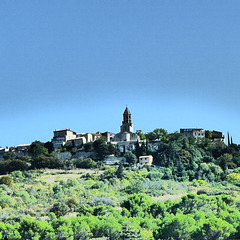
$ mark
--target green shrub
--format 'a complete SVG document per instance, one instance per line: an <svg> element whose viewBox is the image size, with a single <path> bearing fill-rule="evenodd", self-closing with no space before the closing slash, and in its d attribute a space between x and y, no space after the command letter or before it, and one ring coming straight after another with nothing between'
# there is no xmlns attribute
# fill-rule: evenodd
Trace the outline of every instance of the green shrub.
<svg viewBox="0 0 240 240"><path fill-rule="evenodd" d="M74 164L75 164L77 168L83 168L87 169L95 167L96 164L95 161L94 161L90 158L85 158L87 159L78 158L80 159L76 159L74 162Z"/></svg>
<svg viewBox="0 0 240 240"><path fill-rule="evenodd" d="M240 181L240 173L234 173L236 172L232 173L228 175L227 176L227 181L231 183L239 183Z"/></svg>
<svg viewBox="0 0 240 240"><path fill-rule="evenodd" d="M14 182L12 177L10 176L2 176L0 179L0 184L4 184L10 187L13 187L14 186Z"/></svg>
<svg viewBox="0 0 240 240"><path fill-rule="evenodd" d="M67 204L61 202L57 202L57 204L56 202L50 210L50 212L53 212L56 216L57 217L63 216L67 214L69 210L69 206L68 208Z"/></svg>

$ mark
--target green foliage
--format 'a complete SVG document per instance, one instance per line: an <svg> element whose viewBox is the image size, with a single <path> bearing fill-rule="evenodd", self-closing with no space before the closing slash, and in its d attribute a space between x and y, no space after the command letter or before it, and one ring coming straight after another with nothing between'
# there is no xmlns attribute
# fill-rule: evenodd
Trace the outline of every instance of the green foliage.
<svg viewBox="0 0 240 240"><path fill-rule="evenodd" d="M59 168L63 166L62 162L57 158L50 156L43 155L39 155L33 158L31 167L34 169L45 168L53 168L51 169Z"/></svg>
<svg viewBox="0 0 240 240"><path fill-rule="evenodd" d="M69 160L69 163L89 169L62 171L57 175L58 170L37 171L35 170L27 171L19 169L18 159L0 161L0 171L10 171L15 183L13 188L5 184L0 185L0 206L1 212L0 239L47 239L51 240L64 239L110 239L114 240L129 239L191 239L195 240L204 239L239 239L240 234L239 191L239 169L232 170L229 175L228 167L240 167L240 148L236 145L227 146L221 142L212 144L210 140L205 138L201 139L187 138L178 133L168 134L161 134L165 131L156 130L153 142L149 141L137 146L134 152L135 159L129 162L135 163L137 155L151 153L154 158L154 164L159 166L157 168L149 167L138 169L121 165L107 168L101 160L101 168L90 159ZM31 159L26 158L23 163L28 167L30 162L34 168L48 167L63 167L62 161L58 160L54 154L50 155L43 149L47 147L38 142L33 144L35 149L31 154ZM98 140L94 150L107 150L106 154L110 154L110 147L102 140ZM91 163L96 166L93 171Z"/></svg>
<svg viewBox="0 0 240 240"><path fill-rule="evenodd" d="M27 162L17 159L12 160L0 161L0 174L4 174L9 173L13 171L20 170L22 171L27 169L29 168L29 164Z"/></svg>
<svg viewBox="0 0 240 240"><path fill-rule="evenodd" d="M136 134L139 136L141 140L145 140L146 139L146 135L141 131L143 130L136 130Z"/></svg>
<svg viewBox="0 0 240 240"><path fill-rule="evenodd" d="M128 152L123 156L126 158L126 162L131 166L132 166L137 163L137 159L135 155L133 153L129 152Z"/></svg>
<svg viewBox="0 0 240 240"><path fill-rule="evenodd" d="M205 133L205 137L209 139L213 138L212 137L212 132L208 130L206 130Z"/></svg>
<svg viewBox="0 0 240 240"><path fill-rule="evenodd" d="M197 230L196 222L192 215L185 215L181 213L179 213L174 216L172 216L166 217L160 227L157 234L155 234L155 239L192 239L191 237L193 233Z"/></svg>
<svg viewBox="0 0 240 240"><path fill-rule="evenodd" d="M194 185L197 186L208 186L208 185L205 180L198 180L194 179L193 182Z"/></svg>
<svg viewBox="0 0 240 240"><path fill-rule="evenodd" d="M240 173L234 173L236 172L232 173L228 175L227 176L227 181L231 183L240 183Z"/></svg>
<svg viewBox="0 0 240 240"><path fill-rule="evenodd" d="M54 235L55 236L53 228L47 222L43 221L36 220L31 217L26 217L20 222L19 231L18 229L20 236L21 234L21 239L50 239L48 240L53 239Z"/></svg>
<svg viewBox="0 0 240 240"><path fill-rule="evenodd" d="M75 164L77 168L86 168L84 169L94 168L96 164L95 161L94 161L90 158L82 159L84 158L81 158L74 160L74 164Z"/></svg>
<svg viewBox="0 0 240 240"><path fill-rule="evenodd" d="M83 147L85 152L89 152L93 150L93 144L90 142L85 144L84 145Z"/></svg>
<svg viewBox="0 0 240 240"><path fill-rule="evenodd" d="M68 208L67 204L61 202L57 202L57 204L56 202L50 210L50 212L53 212L56 216L57 217L63 216L67 214L69 211L69 206Z"/></svg>
<svg viewBox="0 0 240 240"><path fill-rule="evenodd" d="M2 176L0 179L0 184L4 184L10 187L13 187L14 186L14 182L12 177L10 176Z"/></svg>
<svg viewBox="0 0 240 240"><path fill-rule="evenodd" d="M120 163L116 172L116 176L121 179L122 178L124 177L124 169L123 164Z"/></svg>
<svg viewBox="0 0 240 240"><path fill-rule="evenodd" d="M16 171L13 171L11 174L11 176L15 179L23 179L24 177L23 173L21 172L23 171L18 171L20 170Z"/></svg>
<svg viewBox="0 0 240 240"><path fill-rule="evenodd" d="M131 223L132 222L127 222L123 224L122 229L121 235L121 239L141 239L141 237L140 230L135 228Z"/></svg>
<svg viewBox="0 0 240 240"><path fill-rule="evenodd" d="M41 155L45 155L48 154L48 149L43 145L45 144L39 141L37 141L33 142L30 146L29 153L32 157L37 157Z"/></svg>
<svg viewBox="0 0 240 240"><path fill-rule="evenodd" d="M94 151L96 152L99 159L102 160L109 154L108 147L108 145L107 145L105 140L102 138L98 138L100 139L95 140L93 144Z"/></svg>
<svg viewBox="0 0 240 240"><path fill-rule="evenodd" d="M16 158L16 154L14 152L10 151L9 152L5 152L3 155L4 160L12 160Z"/></svg>
<svg viewBox="0 0 240 240"><path fill-rule="evenodd" d="M185 183L159 179L158 177L149 178L149 173L162 173L164 169L143 168L137 171L130 170L126 171L126 175L120 179L113 177L101 180L99 178L88 180L86 178L64 177L64 174L59 174L56 182L49 181L47 174L32 171L28 174L20 172L12 172L15 179L27 178L31 181L34 176L45 181L35 181L24 184L27 180L15 183L15 187L11 188L5 185L0 186L0 201L2 221L0 225L0 239L49 239L53 240L62 239L79 239L104 238L117 240L126 239L210 239L237 239L239 235L240 216L238 203L235 198L227 195L216 195L208 196L212 183L197 179L190 183ZM178 189L181 185L186 193L189 187L196 189L192 186L208 188L207 194L189 194L184 196L179 200L158 201L161 194L174 194L173 197L178 194ZM131 194L125 191L129 186L133 192L140 184L148 194L140 193ZM234 185L224 182L225 189L229 189L229 194L233 189ZM201 167L207 169L212 167L208 164ZM223 185L215 183L216 189ZM16 215L11 215L14 210ZM93 171L89 170L94 177ZM235 185L235 190L239 189Z"/></svg>
<svg viewBox="0 0 240 240"><path fill-rule="evenodd" d="M115 176L116 174L116 169L113 167L108 167L104 170L103 175L107 178L111 178Z"/></svg>
<svg viewBox="0 0 240 240"><path fill-rule="evenodd" d="M135 216L143 217L145 213L150 211L151 205L153 203L151 199L145 194L133 194L128 197L128 199L124 200L121 206L129 211L132 217L137 217Z"/></svg>

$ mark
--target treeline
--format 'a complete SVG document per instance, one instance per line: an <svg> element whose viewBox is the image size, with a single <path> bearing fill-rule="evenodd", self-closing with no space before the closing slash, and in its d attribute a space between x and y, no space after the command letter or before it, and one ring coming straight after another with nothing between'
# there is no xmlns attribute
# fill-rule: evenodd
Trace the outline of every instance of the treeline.
<svg viewBox="0 0 240 240"><path fill-rule="evenodd" d="M4 160L0 162L0 174L3 174L10 173L13 171L19 170L21 171L33 169L48 168L59 168L63 167L63 162L57 157L53 154L53 148L51 142L43 143L39 141L36 141L31 144L28 154L28 156L21 156L17 158L15 153L13 152L6 152L3 156Z"/></svg>
<svg viewBox="0 0 240 240"><path fill-rule="evenodd" d="M67 146L63 147L60 151L68 151L74 154L79 151L95 152L96 159L87 159L63 160L59 158L57 151L53 151L53 145L49 142L44 144L38 141L32 142L29 152L29 156L24 156L17 159L12 152L4 154L5 161L0 161L0 174L4 174L16 170L36 169L45 168L71 168L78 167L85 168L98 167L103 159L110 154L117 156L125 156L128 166L134 166L137 162L140 155L152 155L154 159L153 164L159 167L165 168L166 173L164 179L173 179L179 181L191 180L196 179L201 179L209 181L216 181L225 180L229 173L228 169L235 169L240 167L240 146L235 144L226 145L222 142L213 142L208 138L202 138L186 137L182 134L176 133L169 134L165 129L155 129L154 131L145 134L140 131L136 131L142 139L146 140L142 142L137 142L133 152L125 152L121 153L114 145L106 143L105 139L101 138L92 143L88 143L79 148Z"/></svg>
<svg viewBox="0 0 240 240"><path fill-rule="evenodd" d="M153 155L155 165L169 169L169 174L176 180L181 181L185 180L202 179L209 181L218 181L223 180L226 178L229 169L235 169L240 166L240 145L231 144L229 147L222 142L212 142L209 138L204 138L186 137L182 134L178 133L169 134L163 129L155 129L154 131L145 135L146 143L137 143L134 153L138 158L141 155Z"/></svg>

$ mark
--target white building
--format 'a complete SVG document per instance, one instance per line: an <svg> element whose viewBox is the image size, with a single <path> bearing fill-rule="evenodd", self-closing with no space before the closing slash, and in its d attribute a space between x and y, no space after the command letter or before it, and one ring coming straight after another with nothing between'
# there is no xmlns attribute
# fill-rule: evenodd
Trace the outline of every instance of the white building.
<svg viewBox="0 0 240 240"><path fill-rule="evenodd" d="M153 156L151 155L148 155L144 156L139 156L139 164L137 165L142 166L147 165L151 166L153 161Z"/></svg>
<svg viewBox="0 0 240 240"><path fill-rule="evenodd" d="M55 130L54 132L54 136L52 140L52 142L54 149L56 148L60 148L66 144L67 142L67 141L75 139L77 137L77 133L73 131L70 129L61 129L59 130Z"/></svg>

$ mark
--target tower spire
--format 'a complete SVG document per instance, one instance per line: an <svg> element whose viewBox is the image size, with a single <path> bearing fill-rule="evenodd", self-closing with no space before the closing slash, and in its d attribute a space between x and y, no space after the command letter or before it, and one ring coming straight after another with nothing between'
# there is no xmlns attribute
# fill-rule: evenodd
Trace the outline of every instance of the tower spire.
<svg viewBox="0 0 240 240"><path fill-rule="evenodd" d="M128 108L129 107L126 107L124 112L123 115L123 119L121 128L121 132L133 132L133 127L132 122L131 113Z"/></svg>

